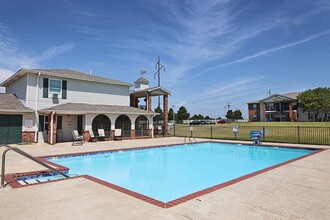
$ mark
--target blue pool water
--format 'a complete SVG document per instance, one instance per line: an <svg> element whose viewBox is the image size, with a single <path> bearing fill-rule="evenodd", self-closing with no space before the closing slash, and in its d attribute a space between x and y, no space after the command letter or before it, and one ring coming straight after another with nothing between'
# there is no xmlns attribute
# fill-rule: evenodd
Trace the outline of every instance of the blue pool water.
<svg viewBox="0 0 330 220"><path fill-rule="evenodd" d="M160 147L141 150L133 150L82 156L52 159L48 160L69 168L69 173L82 175L87 174L108 182L150 197L166 203L184 196L228 181L253 172L296 158L314 152L313 150L270 147L251 146L235 144L227 144L209 142L205 143L190 144L167 147Z"/></svg>

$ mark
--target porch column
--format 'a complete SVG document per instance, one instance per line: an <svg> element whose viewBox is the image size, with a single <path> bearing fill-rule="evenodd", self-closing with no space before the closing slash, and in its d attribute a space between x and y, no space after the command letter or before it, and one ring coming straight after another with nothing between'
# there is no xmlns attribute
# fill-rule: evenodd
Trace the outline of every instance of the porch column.
<svg viewBox="0 0 330 220"><path fill-rule="evenodd" d="M134 97L136 96L130 95L130 106L133 107L138 108L139 107L138 98Z"/></svg>
<svg viewBox="0 0 330 220"><path fill-rule="evenodd" d="M48 124L48 144L52 144L50 143L56 144L56 139L57 123L56 119L57 121L56 113L52 114L50 114L48 115L49 119ZM51 141L51 136L53 139L53 141ZM51 134L52 133L54 134Z"/></svg>
<svg viewBox="0 0 330 220"><path fill-rule="evenodd" d="M292 108L292 102L290 102L289 105L289 121L293 121L293 117Z"/></svg>
<svg viewBox="0 0 330 220"><path fill-rule="evenodd" d="M164 122L164 129L163 134L167 134L168 132L168 95L164 95L163 98L163 106Z"/></svg>
<svg viewBox="0 0 330 220"><path fill-rule="evenodd" d="M148 93L147 95L147 105L148 105L147 109L148 111L152 111L152 99L150 98L152 98Z"/></svg>

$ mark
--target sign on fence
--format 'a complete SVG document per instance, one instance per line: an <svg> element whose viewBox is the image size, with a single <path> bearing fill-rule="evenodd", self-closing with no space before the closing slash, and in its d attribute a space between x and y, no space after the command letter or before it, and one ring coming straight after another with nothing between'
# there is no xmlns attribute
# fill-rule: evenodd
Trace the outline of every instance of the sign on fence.
<svg viewBox="0 0 330 220"><path fill-rule="evenodd" d="M235 136L235 140L237 140L237 135L239 131L238 130L239 126L234 126L233 129L233 133Z"/></svg>
<svg viewBox="0 0 330 220"><path fill-rule="evenodd" d="M234 126L233 129L233 134L237 135L239 132L238 130L239 126Z"/></svg>

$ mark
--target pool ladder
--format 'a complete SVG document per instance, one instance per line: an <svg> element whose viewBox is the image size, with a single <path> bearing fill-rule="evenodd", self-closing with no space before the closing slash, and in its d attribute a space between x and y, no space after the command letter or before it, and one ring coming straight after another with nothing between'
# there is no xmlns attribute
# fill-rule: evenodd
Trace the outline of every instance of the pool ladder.
<svg viewBox="0 0 330 220"><path fill-rule="evenodd" d="M0 188L4 188L5 186L4 182L5 176L5 157L7 152L11 150L12 150L21 155L51 170L65 177L66 178L70 177L69 176L56 169L40 160L27 153L20 149L15 147L13 147L6 145L1 145L1 146L9 148L5 150L4 151L2 154L2 158L1 177L1 184Z"/></svg>
<svg viewBox="0 0 330 220"><path fill-rule="evenodd" d="M186 136L188 137L184 137L184 143L187 143L188 140L188 143L196 142L198 141L194 140L196 139L190 136Z"/></svg>

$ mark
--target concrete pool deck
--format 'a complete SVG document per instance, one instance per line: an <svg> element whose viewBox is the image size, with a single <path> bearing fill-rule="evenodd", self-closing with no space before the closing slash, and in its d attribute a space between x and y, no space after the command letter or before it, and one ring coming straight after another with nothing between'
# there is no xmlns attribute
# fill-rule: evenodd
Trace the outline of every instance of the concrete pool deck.
<svg viewBox="0 0 330 220"><path fill-rule="evenodd" d="M0 190L0 219L131 219L329 219L330 213L330 149L266 172L205 195L199 197L200 201L194 199L168 209L163 209L81 177L60 181L14 189L8 186ZM63 143L52 146L45 144L40 144L17 146L21 149L35 156L73 153L136 147L183 143L183 138L157 138L155 139L148 139L87 143L82 146L71 146L71 143ZM9 150L6 161L6 173L28 172L38 170L45 170L41 166ZM273 144L277 145L311 147L310 145ZM313 147L330 148L329 146L313 146ZM195 139L200 142L207 139ZM4 152L4 148L0 148L0 153Z"/></svg>

